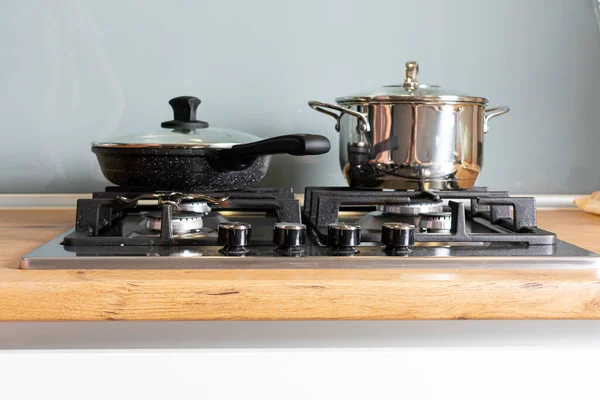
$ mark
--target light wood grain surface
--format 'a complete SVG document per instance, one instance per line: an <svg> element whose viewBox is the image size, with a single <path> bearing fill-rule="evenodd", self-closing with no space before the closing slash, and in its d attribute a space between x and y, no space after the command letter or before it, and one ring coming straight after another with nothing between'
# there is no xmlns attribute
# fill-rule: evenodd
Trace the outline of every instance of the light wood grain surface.
<svg viewBox="0 0 600 400"><path fill-rule="evenodd" d="M600 281L597 270L533 270L524 266L509 270L464 269L456 270L421 269L417 270L225 270L85 270L25 271L17 269L20 257L72 227L75 210L0 210L0 320L21 321L86 320L211 320L336 319L490 319L600 318ZM600 252L600 217L575 210L562 211L539 211L538 226L557 233L560 238L595 252Z"/></svg>

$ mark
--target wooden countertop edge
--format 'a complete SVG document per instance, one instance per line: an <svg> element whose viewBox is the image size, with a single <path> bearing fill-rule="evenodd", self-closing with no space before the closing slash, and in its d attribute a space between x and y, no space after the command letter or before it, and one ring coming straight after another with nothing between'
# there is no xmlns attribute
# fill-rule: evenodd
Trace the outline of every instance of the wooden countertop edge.
<svg viewBox="0 0 600 400"><path fill-rule="evenodd" d="M39 280L0 281L0 321L88 321L129 320L277 320L336 319L358 320L425 319L600 319L600 285L596 270L464 270L457 271L413 269L409 270L227 270L177 271L175 279L138 279L126 272L118 279L119 271L69 271L69 280Z"/></svg>
<svg viewBox="0 0 600 400"><path fill-rule="evenodd" d="M586 269L534 269L527 265L509 269L465 269L447 268L391 269L256 269L200 270L17 270L19 257L60 234L72 225L73 210L48 211L44 210L0 211L0 321L213 320L307 320L478 319L600 319L600 281L597 268L591 266ZM537 214L541 228L557 232L560 238L600 253L600 216L574 211L545 211Z"/></svg>

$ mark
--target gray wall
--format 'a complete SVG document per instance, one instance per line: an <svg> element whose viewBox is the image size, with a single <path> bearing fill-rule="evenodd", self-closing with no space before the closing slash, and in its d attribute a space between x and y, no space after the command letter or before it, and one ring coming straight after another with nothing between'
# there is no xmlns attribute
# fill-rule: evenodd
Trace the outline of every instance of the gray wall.
<svg viewBox="0 0 600 400"><path fill-rule="evenodd" d="M494 120L485 142L485 167L479 184L520 193L580 193L600 189L600 38L590 0L454 0L403 1L309 0L211 1L73 0L0 0L0 131L2 136L0 192L83 192L101 189L106 184L89 149L89 141L108 139L122 133L152 130L171 116L166 100L177 95L192 94L204 100L199 114L214 126L224 126L266 136L298 131L323 133L336 143L332 120L307 108L307 99L331 100L337 96L401 81L404 61L414 58L420 62L422 80L490 98L492 104L511 104L512 113ZM278 156L262 185L292 185L297 191L308 185L343 185L335 148L328 156L306 159Z"/></svg>

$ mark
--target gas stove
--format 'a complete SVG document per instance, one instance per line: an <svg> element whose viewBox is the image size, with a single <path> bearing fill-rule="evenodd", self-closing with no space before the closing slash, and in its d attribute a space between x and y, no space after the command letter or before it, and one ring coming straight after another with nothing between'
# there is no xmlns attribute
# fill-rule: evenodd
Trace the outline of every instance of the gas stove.
<svg viewBox="0 0 600 400"><path fill-rule="evenodd" d="M505 268L516 264L541 268L588 267L599 260L598 255L557 239L555 234L536 227L535 199L531 197L511 197L506 191L490 191L485 188L451 191L404 191L360 190L338 187L306 187L303 208L291 188L265 188L226 192L184 193L174 192L141 192L131 189L109 187L103 192L94 193L91 199L78 199L74 228L22 258L21 269L201 269L280 268L424 268L465 267Z"/></svg>

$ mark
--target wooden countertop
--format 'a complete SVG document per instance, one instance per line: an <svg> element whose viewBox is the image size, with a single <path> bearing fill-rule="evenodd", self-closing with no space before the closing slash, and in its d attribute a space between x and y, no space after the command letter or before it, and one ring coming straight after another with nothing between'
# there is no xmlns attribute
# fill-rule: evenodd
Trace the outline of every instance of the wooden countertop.
<svg viewBox="0 0 600 400"><path fill-rule="evenodd" d="M17 269L20 257L67 230L73 225L74 210L0 210L0 321L106 320L218 320L379 319L552 319L557 318L590 319L600 318L600 280L597 270L566 269L538 270L525 267L508 270L471 269L335 270L78 270L26 271ZM600 254L600 217L575 210L538 211L538 226L557 233L559 238Z"/></svg>

